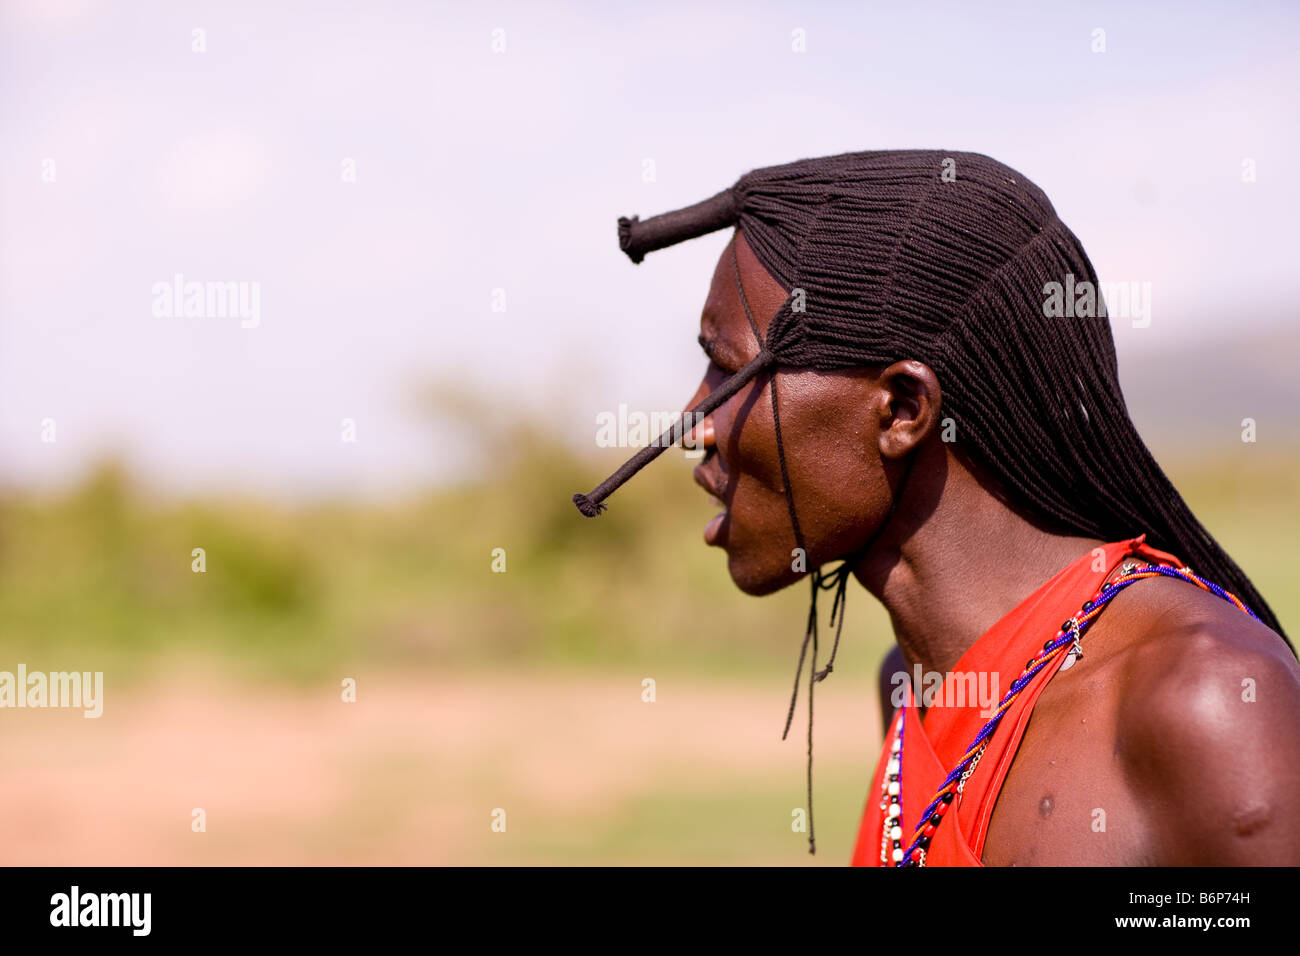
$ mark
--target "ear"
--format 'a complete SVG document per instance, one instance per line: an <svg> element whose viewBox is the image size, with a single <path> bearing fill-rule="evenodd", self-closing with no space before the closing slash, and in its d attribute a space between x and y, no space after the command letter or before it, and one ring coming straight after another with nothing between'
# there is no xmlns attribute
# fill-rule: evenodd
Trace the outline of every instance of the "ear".
<svg viewBox="0 0 1300 956"><path fill-rule="evenodd" d="M877 410L879 417L879 449L883 458L896 460L906 457L940 429L942 396L937 376L927 365L915 360L904 360L887 366L878 377Z"/></svg>

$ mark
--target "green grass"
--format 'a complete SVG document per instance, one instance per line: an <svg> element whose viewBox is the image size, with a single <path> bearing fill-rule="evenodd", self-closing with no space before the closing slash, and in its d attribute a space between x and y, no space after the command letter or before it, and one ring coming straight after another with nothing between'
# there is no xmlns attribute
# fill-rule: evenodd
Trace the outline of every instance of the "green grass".
<svg viewBox="0 0 1300 956"><path fill-rule="evenodd" d="M540 680L557 671L626 683L634 700L641 674L683 674L772 687L773 734L802 635L806 588L754 600L734 590L720 554L699 540L711 507L689 480L690 463L674 452L619 492L599 522L580 519L568 499L617 460L583 461L526 434L494 459L489 479L386 505L331 503L292 508L235 500L158 501L143 495L120 468L107 463L77 489L54 497L12 492L0 496L0 668L106 670L117 687L166 673L173 657L272 685L337 684L339 673L357 676L368 694L367 676L387 671L413 677L524 672ZM454 772L471 795L445 842L430 838L431 859L472 863L842 865L851 855L872 762L819 749L815 791L820 854L808 857L804 834L791 831L791 809L805 805L800 740L794 740L790 771L664 765L647 786L601 801L558 805L539 798L503 772L503 756L485 753L476 764L429 770L420 749L364 750L339 762L358 778L339 805L292 823L276 817L223 831L221 847L254 854L271 828L295 859L385 859L439 820L438 774ZM1300 626L1294 534L1300 514L1299 454L1228 461L1166 461L1169 474L1204 521L1253 578L1291 631ZM854 585L832 694L845 694L845 674L866 688L891 635L884 611ZM490 833L485 813L500 802L512 809L507 834ZM492 550L506 548L507 573L492 573ZM207 572L193 573L191 551L206 549ZM412 733L453 732L432 726Z"/></svg>
<svg viewBox="0 0 1300 956"><path fill-rule="evenodd" d="M517 666L595 668L668 665L702 673L767 674L792 670L807 605L803 586L761 600L740 595L727 578L723 556L699 540L711 507L689 480L690 464L676 451L621 490L599 522L580 519L569 500L574 489L587 488L611 460L583 460L526 434L493 465L489 480L444 489L388 506L331 503L291 509L246 501L207 500L165 503L145 499L119 467L107 463L75 491L52 497L11 492L0 498L0 643L6 659L40 669L114 669L123 680L155 672L174 654L207 657L240 674L305 682L350 670ZM1300 515L1300 454L1239 462L1175 461L1168 470L1198 514L1253 578L1291 631L1300 626L1294 534ZM847 672L869 673L891 639L884 611L855 586L849 600ZM206 573L191 571L193 548L206 549ZM492 573L492 551L505 548L507 572Z"/></svg>

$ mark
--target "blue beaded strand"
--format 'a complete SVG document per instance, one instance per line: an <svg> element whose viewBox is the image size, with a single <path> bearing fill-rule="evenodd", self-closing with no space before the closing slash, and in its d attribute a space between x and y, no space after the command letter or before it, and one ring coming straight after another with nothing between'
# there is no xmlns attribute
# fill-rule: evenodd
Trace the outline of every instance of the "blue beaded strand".
<svg viewBox="0 0 1300 956"><path fill-rule="evenodd" d="M1077 615L1062 628L1055 639L1047 644L1024 674L1015 681L999 703L998 713L984 725L965 752L969 755L950 772L938 789L941 794L957 781L980 752L978 748L992 736L1007 712L1005 705L1025 688L1050 660L1058 649L1081 638L1100 615L1099 611L1127 587L1149 576L1152 572L1192 583L1239 607L1255 619L1260 619L1250 608L1217 585L1191 576L1187 572L1162 565L1148 565L1141 570L1122 576L1107 586L1092 600L1083 604L1084 620L1079 622ZM920 816L920 821L914 830L914 839L895 866L904 867L912 863L911 855L918 847L924 825L942 801L942 796L935 798ZM901 733L900 729L899 769L900 773L899 811L902 807L901 777L902 761Z"/></svg>

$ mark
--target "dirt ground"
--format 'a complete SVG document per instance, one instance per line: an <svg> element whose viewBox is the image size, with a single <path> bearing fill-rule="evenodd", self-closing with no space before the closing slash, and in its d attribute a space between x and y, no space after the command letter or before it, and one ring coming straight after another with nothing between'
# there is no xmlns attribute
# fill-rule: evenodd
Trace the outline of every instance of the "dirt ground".
<svg viewBox="0 0 1300 956"><path fill-rule="evenodd" d="M805 717L803 699L788 741L779 740L790 688L786 682L737 683L658 677L653 704L642 701L642 674L461 674L453 676L357 676L357 702L343 703L338 687L288 689L243 683L192 671L116 694L108 682L102 718L86 720L79 711L6 710L0 713L0 863L64 865L272 864L761 863L802 865L809 862L802 835L791 832L792 808L804 806ZM845 863L880 739L870 687L833 679L819 686L817 698L818 863ZM193 829L196 808L204 812L204 831Z"/></svg>

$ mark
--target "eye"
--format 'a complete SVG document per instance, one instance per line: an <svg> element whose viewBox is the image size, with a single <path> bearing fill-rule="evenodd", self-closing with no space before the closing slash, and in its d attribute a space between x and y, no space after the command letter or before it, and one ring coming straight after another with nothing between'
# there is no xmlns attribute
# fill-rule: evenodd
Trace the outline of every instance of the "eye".
<svg viewBox="0 0 1300 956"><path fill-rule="evenodd" d="M714 367L718 368L722 372L730 374L729 365L721 359L718 353L718 349L715 342L701 334L697 340L706 356Z"/></svg>

